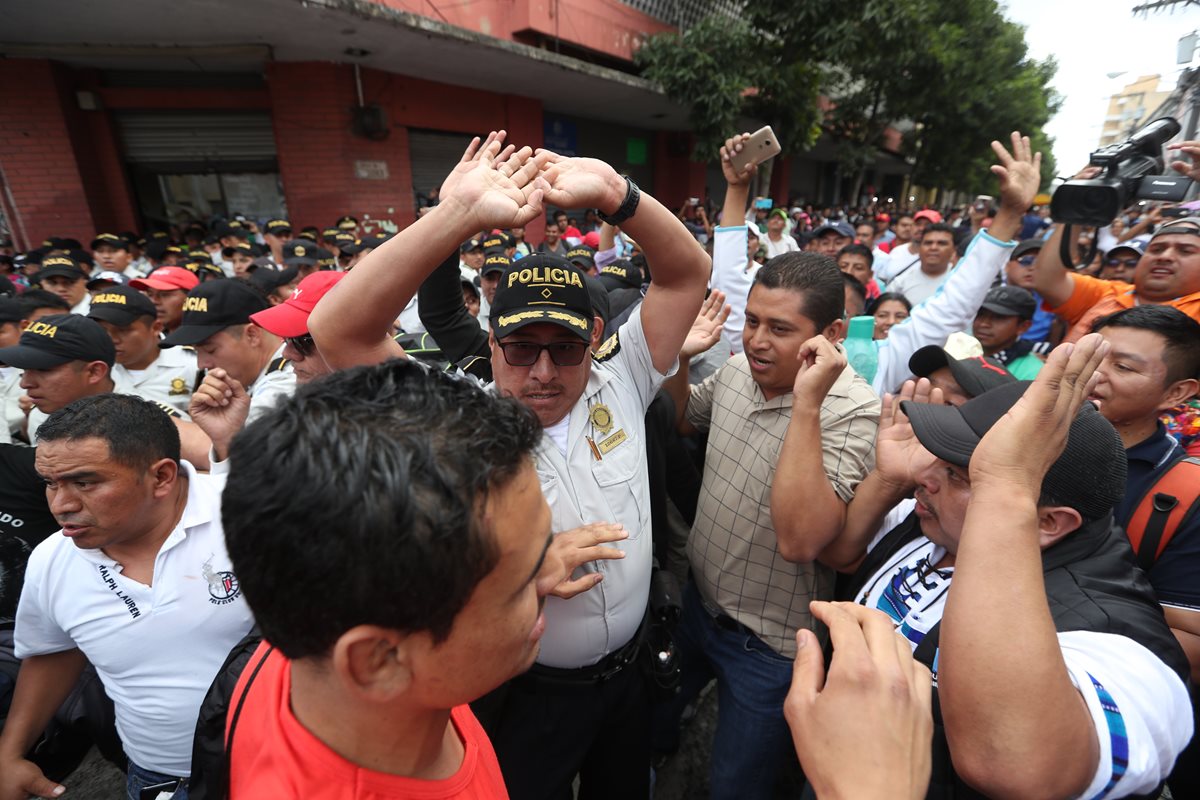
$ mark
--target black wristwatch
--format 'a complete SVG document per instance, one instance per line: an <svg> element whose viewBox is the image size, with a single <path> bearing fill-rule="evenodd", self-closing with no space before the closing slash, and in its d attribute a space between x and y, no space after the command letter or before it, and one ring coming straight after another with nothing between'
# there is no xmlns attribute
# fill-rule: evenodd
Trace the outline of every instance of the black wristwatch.
<svg viewBox="0 0 1200 800"><path fill-rule="evenodd" d="M641 192L638 186L628 176L624 176L627 186L627 193L622 203L616 211L610 216L597 209L597 215L603 222L616 226L624 222L634 215L640 201Z"/></svg>

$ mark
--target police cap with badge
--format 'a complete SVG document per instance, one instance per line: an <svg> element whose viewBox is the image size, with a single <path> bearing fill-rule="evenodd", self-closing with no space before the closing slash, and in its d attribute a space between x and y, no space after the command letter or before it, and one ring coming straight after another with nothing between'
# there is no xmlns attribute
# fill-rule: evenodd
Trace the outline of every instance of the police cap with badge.
<svg viewBox="0 0 1200 800"><path fill-rule="evenodd" d="M63 277L72 281L85 280L88 276L71 257L63 255L46 256L42 261L40 272L33 276L33 281L39 283L49 277Z"/></svg>
<svg viewBox="0 0 1200 800"><path fill-rule="evenodd" d="M586 245L579 245L569 250L566 254L566 258L573 264L588 272L592 271L595 267L595 257L596 251L592 248Z"/></svg>
<svg viewBox="0 0 1200 800"><path fill-rule="evenodd" d="M522 259L503 274L491 306L490 323L497 339L502 339L530 324L551 323L564 327L585 341L590 341L594 320L594 314L590 295L582 272L565 259L550 254L538 253Z"/></svg>
<svg viewBox="0 0 1200 800"><path fill-rule="evenodd" d="M642 277L640 269L627 259L619 259L601 268L598 279L608 291L627 288L640 289L642 285Z"/></svg>
<svg viewBox="0 0 1200 800"><path fill-rule="evenodd" d="M485 275L496 272L502 272L508 270L513 262L502 250L486 252L484 263L480 269L480 274Z"/></svg>
<svg viewBox="0 0 1200 800"><path fill-rule="evenodd" d="M331 252L306 240L295 239L284 244L282 251L284 263L288 266L312 266L334 257Z"/></svg>
<svg viewBox="0 0 1200 800"><path fill-rule="evenodd" d="M111 336L94 320L75 314L57 314L43 317L30 324L21 335L17 345L0 349L0 362L20 369L48 370L72 361L94 362L101 361L111 367L115 361L115 349Z"/></svg>
<svg viewBox="0 0 1200 800"><path fill-rule="evenodd" d="M160 347L171 347L181 345L197 345L226 328L249 323L252 315L269 307L268 301L256 290L244 282L235 280L221 280L202 283L190 291L184 303L181 325L160 343Z"/></svg>
<svg viewBox="0 0 1200 800"><path fill-rule="evenodd" d="M125 286L112 286L93 294L87 316L92 319L106 322L123 327L131 324L141 317L145 317L152 321L156 318L156 308L147 296L136 290Z"/></svg>

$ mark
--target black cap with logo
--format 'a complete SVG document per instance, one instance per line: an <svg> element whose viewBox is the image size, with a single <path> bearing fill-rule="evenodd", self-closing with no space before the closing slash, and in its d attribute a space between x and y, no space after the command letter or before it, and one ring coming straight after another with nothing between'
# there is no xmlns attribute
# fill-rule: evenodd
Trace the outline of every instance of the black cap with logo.
<svg viewBox="0 0 1200 800"><path fill-rule="evenodd" d="M122 326L130 325L140 317L145 316L154 319L156 315L156 308L147 296L136 290L125 286L111 286L93 294L87 316L92 319L103 321Z"/></svg>
<svg viewBox="0 0 1200 800"><path fill-rule="evenodd" d="M939 368L948 367L954 379L968 396L976 397L998 386L1017 382L1015 378L1009 373L1000 362L992 358L979 356L963 359L955 359L942 348L935 345L928 345L915 351L909 361L909 369L916 377L927 377Z"/></svg>
<svg viewBox="0 0 1200 800"><path fill-rule="evenodd" d="M501 232L490 234L483 239L482 244L485 252L497 251L502 252L506 249L513 246L513 241L511 237Z"/></svg>
<svg viewBox="0 0 1200 800"><path fill-rule="evenodd" d="M1042 483L1042 493L1057 498L1065 505L1075 509L1087 520L1098 519L1108 513L1125 494L1127 469L1121 439L1111 424L1089 403L1084 403L1070 426L1067 443L1063 453L1051 466ZM911 422L914 434L923 446L938 458L959 466L968 466L973 453L984 436L1016 403L1033 382L1016 382L990 390L957 407L903 401L901 407Z"/></svg>
<svg viewBox="0 0 1200 800"><path fill-rule="evenodd" d="M283 259L286 265L315 265L323 258L327 258L333 256L330 252L307 240L295 239L284 243L282 250Z"/></svg>
<svg viewBox="0 0 1200 800"><path fill-rule="evenodd" d="M483 266L480 270L480 274L488 274L494 272L507 270L513 263L509 257L504 254L503 250L487 252Z"/></svg>
<svg viewBox="0 0 1200 800"><path fill-rule="evenodd" d="M598 280L610 291L625 288L641 289L642 281L641 270L626 259L619 259L601 268Z"/></svg>
<svg viewBox="0 0 1200 800"><path fill-rule="evenodd" d="M50 369L72 361L103 361L111 367L115 360L115 349L111 337L96 321L77 314L57 314L43 317L30 324L21 335L17 346L0 349L0 362L21 369Z"/></svg>
<svg viewBox="0 0 1200 800"><path fill-rule="evenodd" d="M281 236L286 236L290 234L292 230L291 224L288 220L279 218L270 219L265 223L264 230L265 233Z"/></svg>
<svg viewBox="0 0 1200 800"><path fill-rule="evenodd" d="M583 244L569 250L566 254L566 258L572 263L586 271L594 270L595 264L595 255L596 251L590 247Z"/></svg>
<svg viewBox="0 0 1200 800"><path fill-rule="evenodd" d="M15 298L7 296L0 296L0 324L16 322L21 322L25 317L25 313L23 307Z"/></svg>
<svg viewBox="0 0 1200 800"><path fill-rule="evenodd" d="M74 259L64 255L46 256L42 261L40 271L32 278L36 282L40 282L46 278L53 277L65 277L74 280L86 279L87 275L78 265Z"/></svg>
<svg viewBox="0 0 1200 800"><path fill-rule="evenodd" d="M590 340L594 318L591 298L580 270L561 257L540 253L521 259L502 275L490 312L490 323L497 338L502 338L529 324L542 323L554 323L568 329L585 341Z"/></svg>
<svg viewBox="0 0 1200 800"><path fill-rule="evenodd" d="M91 243L89 249L94 250L102 246L107 246L128 251L129 249L129 243L121 237L112 233L99 233Z"/></svg>
<svg viewBox="0 0 1200 800"><path fill-rule="evenodd" d="M244 282L236 280L205 281L190 291L184 303L181 325L160 343L161 348L182 345L196 345L228 327L249 323L251 315L269 307L268 301L257 291Z"/></svg>

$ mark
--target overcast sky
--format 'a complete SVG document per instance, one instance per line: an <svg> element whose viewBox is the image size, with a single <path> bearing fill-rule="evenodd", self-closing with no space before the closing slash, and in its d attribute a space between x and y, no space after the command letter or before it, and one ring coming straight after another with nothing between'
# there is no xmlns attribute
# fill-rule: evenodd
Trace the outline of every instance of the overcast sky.
<svg viewBox="0 0 1200 800"><path fill-rule="evenodd" d="M1059 114L1047 125L1047 133L1055 138L1054 150L1059 174L1069 174L1086 163L1090 152L1097 147L1109 97L1142 75L1161 74L1160 91L1173 89L1183 67L1175 65L1178 38L1200 27L1200 14L1194 6L1190 10L1133 15L1131 9L1140 3L1130 0L1001 0L1009 19L1025 26L1030 56L1040 59L1053 54L1059 65L1054 87L1065 98ZM1108 79L1109 73L1124 72L1119 78ZM1193 61L1191 66L1200 66L1200 61Z"/></svg>

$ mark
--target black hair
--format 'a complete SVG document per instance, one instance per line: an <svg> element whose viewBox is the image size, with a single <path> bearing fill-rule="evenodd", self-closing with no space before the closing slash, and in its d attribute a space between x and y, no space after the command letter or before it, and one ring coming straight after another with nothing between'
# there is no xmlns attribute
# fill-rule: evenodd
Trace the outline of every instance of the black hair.
<svg viewBox="0 0 1200 800"><path fill-rule="evenodd" d="M71 307L69 303L58 295L43 289L29 289L20 295L17 299L21 306L23 316L27 318L36 310L42 308L52 308L66 313L70 312Z"/></svg>
<svg viewBox="0 0 1200 800"><path fill-rule="evenodd" d="M904 305L907 311L911 313L912 308L912 304L902 293L896 292L884 292L874 299L868 306L867 313L873 315L883 302L892 301L898 302Z"/></svg>
<svg viewBox="0 0 1200 800"><path fill-rule="evenodd" d="M845 246L838 251L837 256L839 258L843 255L855 255L867 258L868 267L873 266L874 258L873 254L870 248L860 243L855 242Z"/></svg>
<svg viewBox="0 0 1200 800"><path fill-rule="evenodd" d="M179 463L181 455L180 435L171 417L153 402L131 395L108 393L78 399L49 415L38 430L38 442L99 438L106 442L111 460L128 467L141 470L166 457Z"/></svg>
<svg viewBox="0 0 1200 800"><path fill-rule="evenodd" d="M1156 333L1165 340L1163 358L1167 368L1166 385L1192 378L1200 378L1200 323L1174 307L1163 305L1141 305L1122 310L1099 318L1092 325L1093 333L1107 327L1120 327L1146 330Z"/></svg>
<svg viewBox="0 0 1200 800"><path fill-rule="evenodd" d="M915 221L914 214L911 212L903 211L896 214L893 218L892 222L895 223L905 218L912 219Z"/></svg>
<svg viewBox="0 0 1200 800"><path fill-rule="evenodd" d="M788 252L770 259L758 272L754 280L754 285L761 285L769 289L781 288L800 292L803 297L801 313L812 321L819 332L844 316L844 291L841 271L830 256L809 252Z"/></svg>
<svg viewBox="0 0 1200 800"><path fill-rule="evenodd" d="M925 227L924 231L922 233L922 238L926 235L933 232L940 232L948 234L953 242L955 234L955 229L951 226L943 222L938 223L932 223Z"/></svg>
<svg viewBox="0 0 1200 800"><path fill-rule="evenodd" d="M841 272L844 286L847 286L861 299L865 314L866 299L866 288L864 284L848 272ZM848 317L848 308L843 314Z"/></svg>
<svg viewBox="0 0 1200 800"><path fill-rule="evenodd" d="M476 586L500 559L497 545L482 519L488 492L506 485L527 465L542 430L533 414L513 399L497 397L465 381L428 370L403 358L338 372L303 387L234 438L222 513L228 551L248 602L265 637L292 659L326 654L342 634L356 625L369 624L407 632L428 631L437 643L444 640Z"/></svg>

